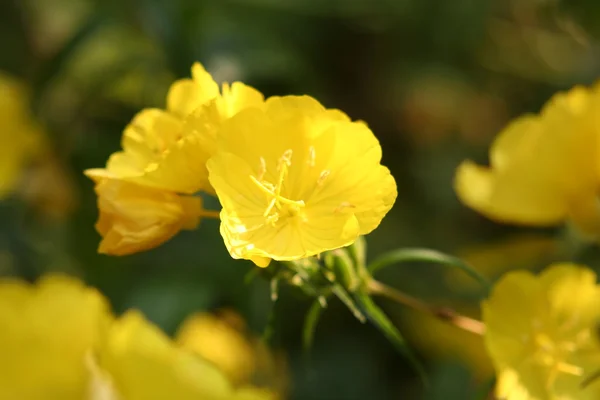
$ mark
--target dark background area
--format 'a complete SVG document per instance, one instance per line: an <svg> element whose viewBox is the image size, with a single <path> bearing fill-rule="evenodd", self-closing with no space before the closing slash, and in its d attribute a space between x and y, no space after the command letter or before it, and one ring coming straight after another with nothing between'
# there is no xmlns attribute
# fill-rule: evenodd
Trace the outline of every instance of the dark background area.
<svg viewBox="0 0 600 400"><path fill-rule="evenodd" d="M466 157L485 164L490 143L508 120L526 112L537 112L555 91L594 82L600 72L600 52L595 36L600 29L600 7L596 1L489 0L1 0L0 9L0 69L26 81L32 90L32 109L46 131L66 186L48 184L49 190L62 190L72 207L51 214L16 195L0 203L0 273L32 279L48 271L61 271L81 277L108 296L117 312L136 307L171 334L190 312L230 307L239 311L258 336L264 329L271 309L268 281L243 282L252 264L230 259L218 233L218 221L205 221L197 231L182 233L158 249L128 257L109 257L96 254L99 237L93 227L98 214L92 182L83 176L83 169L103 166L111 153L119 149L122 130L136 112L148 106L163 106L167 88L173 80L188 76L193 61L201 61L219 82L241 80L269 95L311 94L328 107L341 109L354 119L365 119L383 145L384 162L397 180L399 196L394 207L378 229L368 237L370 259L384 251L407 246L430 247L464 257L492 279L510 268L539 268L567 256L562 251L560 229L538 230L496 225L460 204L451 188L455 168ZM301 345L302 323L311 301L294 290L284 290L277 306L275 345L286 352L291 370L291 399L474 399L492 375L479 339L382 301L382 305L425 362L432 379L432 389L426 392L408 363L371 325L361 325L341 303L330 304L320 323L309 363L303 356ZM414 264L382 271L382 281L435 303L451 305L477 317L478 292L471 282L440 267ZM577 260L593 262L598 256L591 250Z"/></svg>

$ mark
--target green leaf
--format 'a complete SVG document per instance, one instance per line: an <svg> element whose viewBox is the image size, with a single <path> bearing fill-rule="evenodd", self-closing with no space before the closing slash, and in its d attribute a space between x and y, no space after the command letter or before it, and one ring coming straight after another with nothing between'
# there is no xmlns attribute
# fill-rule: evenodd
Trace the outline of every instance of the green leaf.
<svg viewBox="0 0 600 400"><path fill-rule="evenodd" d="M355 296L357 302L370 322L374 324L384 335L400 353L404 355L415 369L425 385L428 386L428 380L423 365L407 345L403 337L387 316L379 306L377 306L370 296L364 293L357 293Z"/></svg>
<svg viewBox="0 0 600 400"><path fill-rule="evenodd" d="M489 292L491 285L487 278L482 275L472 267L457 257L445 254L435 250L419 248L408 248L393 251L385 254L378 258L369 265L368 270L373 274L377 271L385 267L393 264L411 262L423 262L436 263L451 267L458 268L477 281Z"/></svg>
<svg viewBox="0 0 600 400"><path fill-rule="evenodd" d="M303 347L305 352L311 349L314 341L314 337L317 325L324 308L319 299L316 299L312 304L306 316L304 321L303 334Z"/></svg>

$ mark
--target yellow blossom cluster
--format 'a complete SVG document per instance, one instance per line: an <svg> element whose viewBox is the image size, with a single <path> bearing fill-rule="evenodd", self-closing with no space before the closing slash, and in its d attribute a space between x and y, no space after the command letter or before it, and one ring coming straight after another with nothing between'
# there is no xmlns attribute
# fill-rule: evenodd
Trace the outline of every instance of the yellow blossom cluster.
<svg viewBox="0 0 600 400"><path fill-rule="evenodd" d="M49 275L33 284L7 279L0 281L0 399L123 400L201 399L214 400L273 400L277 398L275 392L250 385L246 375L234 383L220 368L219 360L207 358L198 346L190 346L188 342L219 341L221 350L226 353L231 342L243 343L240 338L230 334L228 338L212 338L213 333L189 328L199 316L194 317L185 323L189 327L177 335L186 338L173 341L136 311L131 310L116 318L103 296L78 280L59 275ZM236 362L229 362L229 372L235 370ZM248 349L246 357L252 359Z"/></svg>
<svg viewBox="0 0 600 400"><path fill-rule="evenodd" d="M182 229L194 229L202 217L215 216L217 212L204 209L199 192L216 195L222 206L220 231L231 257L251 260L263 268L272 260L296 260L353 243L358 237L374 230L392 206L397 194L395 182L388 169L381 165L381 147L370 129L363 122L353 122L341 111L326 108L309 96L289 96L265 98L260 92L240 82L219 86L199 63L192 67L192 79L177 80L168 91L166 109L148 109L141 111L125 129L122 141L123 150L112 155L104 169L90 169L85 173L95 181L100 215L96 228L103 237L98 252L115 255L123 255L153 248L165 242Z"/></svg>

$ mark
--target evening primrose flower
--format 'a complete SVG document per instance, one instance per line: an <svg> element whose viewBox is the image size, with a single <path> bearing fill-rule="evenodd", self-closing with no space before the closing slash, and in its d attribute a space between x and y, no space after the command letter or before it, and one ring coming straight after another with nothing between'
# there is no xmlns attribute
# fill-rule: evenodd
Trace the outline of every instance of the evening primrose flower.
<svg viewBox="0 0 600 400"><path fill-rule="evenodd" d="M98 197L99 218L96 224L96 229L103 237L98 249L99 253L114 255L126 255L154 248L167 241L184 229L190 230L196 228L200 222L201 217L212 215L216 213L203 209L201 197L179 195L172 192L151 188L104 176L102 170L89 170L85 173L96 181L95 190Z"/></svg>
<svg viewBox="0 0 600 400"><path fill-rule="evenodd" d="M370 129L363 123L350 121L346 115L337 110L327 110L315 100L307 96L286 96L267 99L264 109L253 108L245 110L223 123L217 137L217 152L208 161L209 179L222 205L220 230L231 257L251 260L261 267L267 266L271 260L293 260L315 255L325 251L349 245L359 237L374 230L392 206L397 194L395 182L388 169L381 165L381 147Z"/></svg>
<svg viewBox="0 0 600 400"><path fill-rule="evenodd" d="M595 381L586 387L581 387L584 380L597 371L600 364L600 344L596 329L600 320L600 288L596 283L596 276L590 269L571 264L554 264L537 277L526 271L509 272L497 284L490 298L483 303L483 319L486 325L485 344L492 359L497 373L496 397L508 400L584 400L600 399L600 381Z"/></svg>
<svg viewBox="0 0 600 400"><path fill-rule="evenodd" d="M115 177L143 185L191 195L201 190L212 192L207 176L206 162L214 151L216 132L221 122L248 107L260 107L263 102L263 95L256 90L237 81L231 85L224 84L221 91L211 75L197 62L192 68L192 79L183 79L175 82L168 92L166 110L158 109L146 109L137 114L123 132L122 144L123 150L112 155L107 162L106 170Z"/></svg>
<svg viewBox="0 0 600 400"><path fill-rule="evenodd" d="M98 346L107 331L112 317L107 302L96 290L87 287L78 280L59 275L50 275L32 285L19 280L5 279L0 282L0 376L0 399L13 399L41 400L50 399L83 400L88 387L88 377L84 365L85 356Z"/></svg>
<svg viewBox="0 0 600 400"><path fill-rule="evenodd" d="M180 347L196 354L214 365L227 376L231 383L237 386L241 386L258 383L262 386L268 387L281 394L287 391L287 369L285 361L281 355L275 353L260 340L250 335L247 330L245 322L241 316L232 310L220 310L218 314L204 313L197 313L189 316L180 327L176 335L175 341Z"/></svg>
<svg viewBox="0 0 600 400"><path fill-rule="evenodd" d="M181 347L199 355L216 366L227 375L235 383L250 381L252 374L257 367L253 348L246 338L238 328L212 314L206 313L197 313L187 318L179 329L175 339Z"/></svg>
<svg viewBox="0 0 600 400"><path fill-rule="evenodd" d="M5 197L13 191L19 182L23 169L40 151L43 147L43 134L41 129L35 121L28 108L28 95L25 87L18 81L0 72L0 143L3 143L0 147L0 198Z"/></svg>
<svg viewBox="0 0 600 400"><path fill-rule="evenodd" d="M490 168L485 168L468 161L462 163L456 172L455 188L458 196L463 203L490 218L502 222L536 226L553 226L569 220L585 235L595 237L600 236L600 205L598 194L600 183L600 117L597 112L600 106L599 86L589 89L577 86L568 92L555 95L544 107L539 115L526 115L515 120L497 137L490 150Z"/></svg>
<svg viewBox="0 0 600 400"><path fill-rule="evenodd" d="M95 374L92 399L127 400L167 399L190 400L204 399L209 400L275 400L270 392L250 387L238 388L233 387L223 374L210 363L192 353L178 347L162 332L136 311L129 311L113 324L104 344L98 352L92 370Z"/></svg>

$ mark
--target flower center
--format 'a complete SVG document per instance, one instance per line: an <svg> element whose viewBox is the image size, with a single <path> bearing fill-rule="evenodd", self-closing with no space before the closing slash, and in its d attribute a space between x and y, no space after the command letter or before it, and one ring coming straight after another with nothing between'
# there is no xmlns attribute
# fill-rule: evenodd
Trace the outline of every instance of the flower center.
<svg viewBox="0 0 600 400"><path fill-rule="evenodd" d="M537 364L549 368L549 372L545 387L550 390L561 373L573 376L582 377L584 373L583 368L569 363L568 360L571 355L579 350L583 342L589 339L589 331L584 329L571 340L555 340L545 333L539 332L534 333L530 338L533 349L531 360Z"/></svg>
<svg viewBox="0 0 600 400"><path fill-rule="evenodd" d="M260 161L260 170L258 178L251 175L250 177L260 190L267 195L268 204L263 214L269 224L274 225L282 218L289 217L293 217L298 215L301 209L305 207L304 200L292 200L286 197L281 194L284 182L289 173L289 169L291 166L292 150L288 149L283 154L278 161L277 170L277 182L274 184L263 179L266 172L266 161L261 156Z"/></svg>

